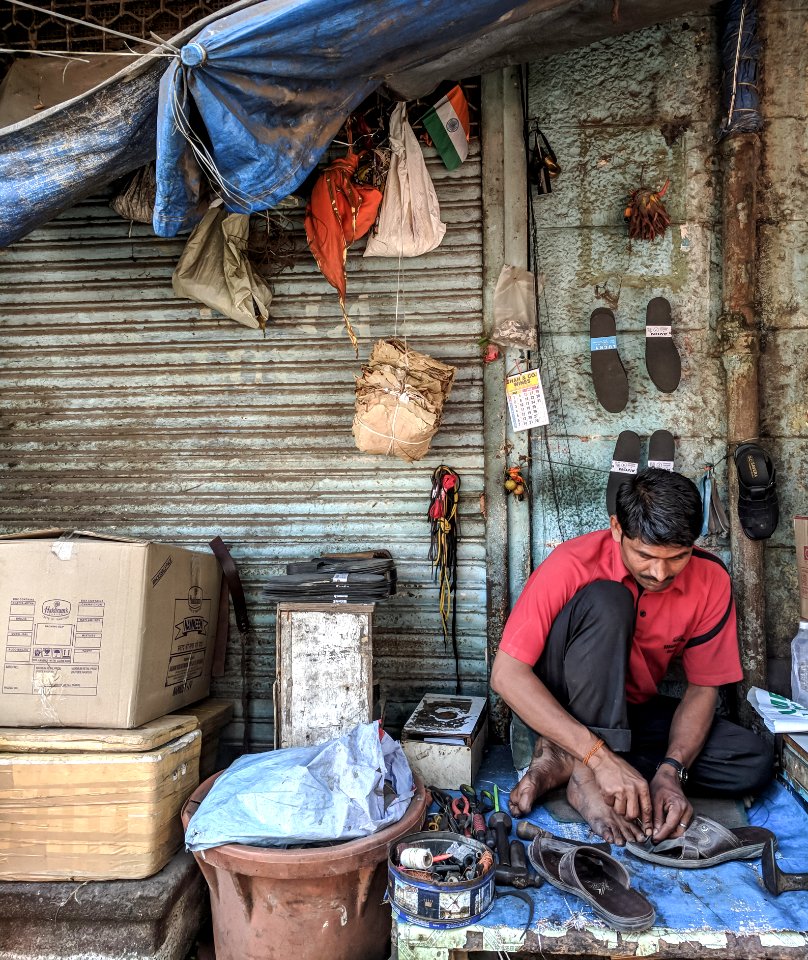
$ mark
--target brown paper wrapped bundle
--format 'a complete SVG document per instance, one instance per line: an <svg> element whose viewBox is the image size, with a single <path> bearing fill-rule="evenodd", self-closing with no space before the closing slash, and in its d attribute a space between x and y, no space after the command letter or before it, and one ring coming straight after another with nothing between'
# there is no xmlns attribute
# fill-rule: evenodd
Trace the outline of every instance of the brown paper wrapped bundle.
<svg viewBox="0 0 808 960"><path fill-rule="evenodd" d="M420 460L428 451L432 437L436 434L441 422L444 404L450 393L456 371L454 367L407 348L402 340L393 339L377 342L356 383L356 413L352 429L358 450L369 453L396 456L408 462Z"/></svg>

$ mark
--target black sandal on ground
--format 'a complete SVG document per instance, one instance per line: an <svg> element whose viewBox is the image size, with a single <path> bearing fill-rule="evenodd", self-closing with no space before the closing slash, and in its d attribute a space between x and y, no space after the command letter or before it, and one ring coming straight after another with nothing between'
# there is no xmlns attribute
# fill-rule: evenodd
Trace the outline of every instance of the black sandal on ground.
<svg viewBox="0 0 808 960"><path fill-rule="evenodd" d="M741 527L745 535L751 540L763 540L771 537L777 526L779 518L779 507L776 486L776 471L769 456L757 442L744 442L737 447L734 457L737 472L739 492L738 499L738 516Z"/></svg>

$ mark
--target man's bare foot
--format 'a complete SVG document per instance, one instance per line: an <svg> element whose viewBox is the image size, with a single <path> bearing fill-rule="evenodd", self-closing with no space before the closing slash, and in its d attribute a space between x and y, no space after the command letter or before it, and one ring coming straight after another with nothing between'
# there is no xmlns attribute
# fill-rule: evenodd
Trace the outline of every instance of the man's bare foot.
<svg viewBox="0 0 808 960"><path fill-rule="evenodd" d="M618 814L605 801L602 796L592 773L582 763L576 763L568 783L567 792L568 801L584 818L594 832L610 843L622 846L628 841L642 842L646 839L641 826L638 822L633 822Z"/></svg>
<svg viewBox="0 0 808 960"><path fill-rule="evenodd" d="M555 743L543 737L539 737L528 770L510 794L509 807L513 816L521 817L528 815L533 809L538 798L550 790L567 782L573 769L574 758Z"/></svg>

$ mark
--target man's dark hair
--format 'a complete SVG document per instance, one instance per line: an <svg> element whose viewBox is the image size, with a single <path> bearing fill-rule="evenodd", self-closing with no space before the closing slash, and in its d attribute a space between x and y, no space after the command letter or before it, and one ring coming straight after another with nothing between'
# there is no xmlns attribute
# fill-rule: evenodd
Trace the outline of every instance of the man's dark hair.
<svg viewBox="0 0 808 960"><path fill-rule="evenodd" d="M624 536L630 539L637 539L649 545L690 547L699 536L702 528L702 502L698 489L692 481L681 474L660 469L648 468L627 479L618 489L616 497L616 515Z"/></svg>

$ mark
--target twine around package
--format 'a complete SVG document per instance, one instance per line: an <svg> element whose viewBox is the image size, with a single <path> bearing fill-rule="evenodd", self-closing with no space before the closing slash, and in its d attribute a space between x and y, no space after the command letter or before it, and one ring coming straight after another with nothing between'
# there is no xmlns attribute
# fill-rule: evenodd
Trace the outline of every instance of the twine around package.
<svg viewBox="0 0 808 960"><path fill-rule="evenodd" d="M353 432L357 448L366 453L397 456L408 463L424 458L441 423L444 404L450 393L456 369L425 354L410 350L401 339L377 341L356 383L355 414Z"/></svg>

